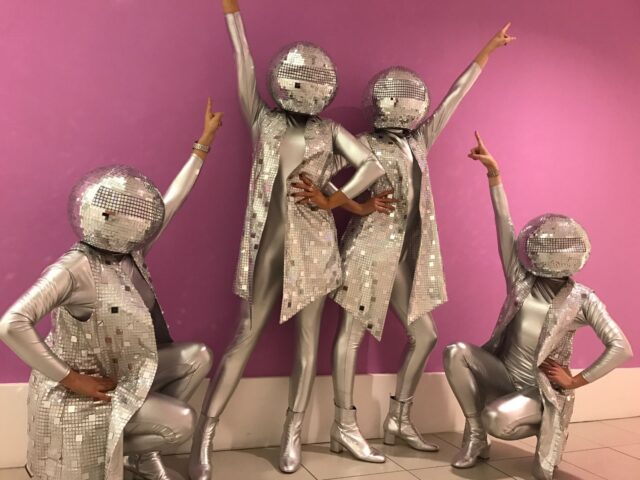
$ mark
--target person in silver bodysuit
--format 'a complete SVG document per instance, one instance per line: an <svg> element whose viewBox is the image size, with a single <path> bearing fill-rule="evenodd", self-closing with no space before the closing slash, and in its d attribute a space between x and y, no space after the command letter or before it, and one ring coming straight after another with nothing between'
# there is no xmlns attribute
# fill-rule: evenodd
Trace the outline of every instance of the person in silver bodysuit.
<svg viewBox="0 0 640 480"><path fill-rule="evenodd" d="M384 456L370 447L359 431L353 399L353 390L357 352L366 331L380 341L389 303L406 330L408 339L404 360L398 372L395 393L390 399L389 411L383 424L385 444L393 444L400 438L414 449L430 452L437 451L439 446L425 442L410 420L410 412L416 390L429 355L436 343L437 334L431 311L447 299L427 161L427 154L462 100L475 82L494 50L511 42L515 38L507 34L507 24L483 48L471 64L455 82L441 103L429 117L425 118L429 105L428 91L423 81L412 71L403 67L391 67L374 76L364 96L364 108L372 119L375 130L360 136L360 140L375 153L387 173L371 187L371 198L363 206L351 200L343 207L360 216L352 218L341 242L341 251L345 278L342 286L335 293L334 298L343 308L343 320L335 342L333 354L333 373L335 416L331 431L331 450L339 453L345 447L358 459L371 462L384 462ZM386 198L392 192L394 200Z"/></svg>
<svg viewBox="0 0 640 480"><path fill-rule="evenodd" d="M165 448L178 445L191 438L196 418L187 401L210 370L212 359L211 351L203 343L173 343L143 259L154 240L169 223L188 195L196 181L221 120L222 113L212 113L209 101L205 118L204 132L194 147L193 153L163 197L145 176L126 166L105 167L89 173L75 187L70 197L70 221L82 241L46 269L38 280L0 319L0 338L33 369L29 393L29 437L27 470L37 480L116 480L122 478L124 468L147 480L177 480L183 477L163 467L159 452ZM43 342L34 326L50 312L53 319L51 332Z"/></svg>
<svg viewBox="0 0 640 480"><path fill-rule="evenodd" d="M473 467L479 458L488 458L490 446L486 433L502 439L513 440L538 435L533 474L536 479L550 480L561 459L573 406L575 389L597 380L632 356L630 344L601 301L591 289L574 281L571 276L582 268L590 253L590 243L585 231L571 218L556 214L545 214L530 221L516 238L497 163L476 133L478 143L468 156L481 162L487 168L496 224L500 252L508 293L498 321L488 342L481 347L461 342L450 345L444 350L444 363L446 376L466 418L465 430L461 449L452 461L453 466L459 468ZM605 346L605 350L596 361L577 375L572 375L569 366L575 330L590 325Z"/></svg>
<svg viewBox="0 0 640 480"><path fill-rule="evenodd" d="M315 376L320 320L326 295L342 283L342 275L334 221L330 210L359 194L384 173L382 167L368 150L340 125L316 116L333 100L337 85L336 72L332 61L326 53L312 44L299 42L286 47L274 58L270 69L269 88L278 108L270 109L258 94L253 62L236 0L223 0L222 4L235 55L241 108L252 135L254 159L250 181L246 215L234 292L242 298L241 312L236 336L226 352L210 384L194 438L189 469L192 480L211 479L210 450L217 423L237 385L259 337L278 299L282 296L279 319L281 323L295 316L297 345L290 385L289 403L281 441L280 470L293 473L300 465L302 424ZM343 189L326 198L320 189L306 184L303 198L293 196L293 183L300 185L300 179L323 187L341 166L335 153L358 169Z"/></svg>

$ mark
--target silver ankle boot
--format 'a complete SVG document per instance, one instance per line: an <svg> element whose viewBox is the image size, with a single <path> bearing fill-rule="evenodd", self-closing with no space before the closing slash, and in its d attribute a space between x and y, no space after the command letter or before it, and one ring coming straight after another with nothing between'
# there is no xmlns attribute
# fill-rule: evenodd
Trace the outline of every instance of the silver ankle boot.
<svg viewBox="0 0 640 480"><path fill-rule="evenodd" d="M304 412L295 412L288 408L283 430L281 445L279 467L282 472L287 473L293 473L299 469L301 461L301 436L304 416Z"/></svg>
<svg viewBox="0 0 640 480"><path fill-rule="evenodd" d="M162 462L161 457L159 452L150 452L142 454L129 454L124 457L124 469L129 472L133 473L135 479L146 480L185 480L182 476L176 472L165 467Z"/></svg>
<svg viewBox="0 0 640 480"><path fill-rule="evenodd" d="M211 453L213 439L218 422L218 418L207 417L205 414L201 414L194 432L191 453L189 461L189 474L190 480L212 480Z"/></svg>
<svg viewBox="0 0 640 480"><path fill-rule="evenodd" d="M330 435L330 450L335 453L341 453L345 448L357 459L363 461L375 463L382 463L386 460L384 455L369 445L362 435L357 424L356 413L356 408L345 409L335 405L335 419L332 425Z"/></svg>
<svg viewBox="0 0 640 480"><path fill-rule="evenodd" d="M438 445L425 442L411 422L410 417L410 413L413 399L410 398L404 401L397 400L393 395L390 399L390 405L389 412L384 423L384 443L390 445L394 445L397 437L403 440L412 448L421 451L432 452L436 452L440 449Z"/></svg>
<svg viewBox="0 0 640 480"><path fill-rule="evenodd" d="M487 438L486 432L481 422L479 417L468 417L466 423L461 448L452 461L451 465L456 468L471 468L477 464L478 459L488 459L490 451L490 444Z"/></svg>

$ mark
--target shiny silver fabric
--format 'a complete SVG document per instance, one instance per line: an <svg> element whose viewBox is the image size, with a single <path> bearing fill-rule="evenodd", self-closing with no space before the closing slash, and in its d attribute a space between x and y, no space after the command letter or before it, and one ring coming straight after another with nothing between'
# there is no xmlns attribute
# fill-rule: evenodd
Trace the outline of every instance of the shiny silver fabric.
<svg viewBox="0 0 640 480"><path fill-rule="evenodd" d="M334 300L357 318L377 340L381 338L390 296L402 254L414 267L408 310L409 324L445 302L447 297L427 161L428 152L458 106L481 72L480 67L473 62L456 81L445 98L430 117L417 129L405 135L388 129L362 135L361 141L372 150L387 173L370 188L376 194L392 188L397 202L395 211L389 215L375 212L368 216L352 218L342 239L341 250L344 274L344 284L334 293Z"/></svg>
<svg viewBox="0 0 640 480"><path fill-rule="evenodd" d="M406 67L394 66L381 71L372 78L365 92L362 106L376 128L399 128L407 130L415 130L424 118L428 110L430 101L428 90L422 79L414 72Z"/></svg>
<svg viewBox="0 0 640 480"><path fill-rule="evenodd" d="M265 225L277 221L266 217L272 213L271 203L282 202L281 211L286 212L285 223L278 221L279 227L287 230L284 240L284 258L283 295L279 319L283 323L312 302L324 296L341 284L342 278L334 221L330 212L295 203L290 194L297 192L290 184L297 181L301 172L305 172L314 183L322 188L337 171L347 162L359 170L341 190L349 198L356 196L383 174L382 168L373 155L343 128L333 122L308 115L302 124L299 117L289 112L269 109L257 92L254 65L244 31L240 12L225 15L235 54L241 107L252 134L254 145L254 158L249 186L247 206L234 291L251 304L256 303L253 289L255 264L259 249L271 247L272 243L261 242ZM302 134L304 146L304 156L282 160L282 140L289 135L292 126ZM284 164L295 164L295 168L285 177L281 171ZM277 185L287 188L278 192Z"/></svg>
<svg viewBox="0 0 640 480"><path fill-rule="evenodd" d="M28 405L29 414L27 467L34 478L50 480L122 479L122 435L124 427L143 403L150 389L157 367L157 353L152 318L144 302L118 264L106 264L98 251L80 243L76 248L86 256L93 272L96 291L96 307L90 319L84 322L77 321L65 308L55 308L53 312L53 327L46 341L54 354L77 372L111 377L118 381L110 403L98 402L91 398L78 396L36 370L30 378Z"/></svg>
<svg viewBox="0 0 640 480"><path fill-rule="evenodd" d="M335 65L327 53L319 47L311 43L305 42L296 42L285 47L277 54L271 62L269 80L269 87L272 97L281 108L286 111L310 115L316 115L326 108L333 100L336 94L338 86Z"/></svg>
<svg viewBox="0 0 640 480"><path fill-rule="evenodd" d="M105 253L84 244L79 244L45 271L37 283L7 311L0 321L0 338L34 369L29 395L30 422L29 467L36 478L69 480L118 479L122 478L122 432L126 423L125 446L136 451L150 451L167 442L178 442L188 438L188 418L193 414L185 403L210 368L212 355L203 344L179 344L161 345L157 354L151 305L160 311L141 250L125 255ZM70 367L79 372L113 376L119 382L110 405L74 394L57 383L68 374ZM164 196L166 214L160 229L165 228L194 185L203 162L193 154ZM34 327L49 311L53 313L53 328L46 341L41 339ZM150 395L152 403L139 410L147 396L146 391L158 392ZM141 420L127 423L129 417Z"/></svg>
<svg viewBox="0 0 640 480"><path fill-rule="evenodd" d="M580 224L571 218L556 214L545 214L528 222L519 235L518 240L518 257L522 265L534 275L553 278L570 276L582 269L589 257L591 248L590 242L587 234Z"/></svg>
<svg viewBox="0 0 640 480"><path fill-rule="evenodd" d="M185 480L179 473L167 468L163 465L161 457L157 451L143 454L134 454L126 456L124 460L124 467L126 471L132 472L135 476L135 480Z"/></svg>
<svg viewBox="0 0 640 480"><path fill-rule="evenodd" d="M330 450L335 453L340 453L345 449L349 451L356 459L363 461L374 463L383 463L386 459L382 453L370 446L361 433L356 418L356 411L355 407L347 408L342 408L336 405L334 420L330 433Z"/></svg>
<svg viewBox="0 0 640 480"><path fill-rule="evenodd" d="M97 169L87 174L75 185L69 198L68 210L70 223L78 236L82 241L98 248L112 252L127 253L140 249L145 245L157 234L163 223L164 215L164 203L161 195L153 183L146 177L130 167L122 165L116 165Z"/></svg>
<svg viewBox="0 0 640 480"><path fill-rule="evenodd" d="M280 450L279 467L282 472L287 473L293 473L299 469L301 462L301 451L302 441L301 437L304 417L304 412L295 412L288 408L284 424Z"/></svg>
<svg viewBox="0 0 640 480"><path fill-rule="evenodd" d="M401 400L391 396L389 411L383 424L384 434L384 444L393 445L396 443L396 439L400 439L407 443L410 447L416 450L430 452L436 452L440 449L438 445L427 443L413 425L411 421L411 408L413 404L413 397Z"/></svg>
<svg viewBox="0 0 640 480"><path fill-rule="evenodd" d="M502 438L521 438L537 431L536 470L545 478L551 478L555 468L560 462L566 439L568 426L573 409L574 391L564 390L551 384L547 376L538 367L549 357L563 366L569 365L575 331L582 326L590 326L605 346L605 352L581 373L588 382L594 381L612 370L631 356L630 344L618 326L608 314L603 304L592 291L569 278L559 284L557 279L548 279L532 275L518 262L517 243L510 217L507 200L501 184L491 189L502 264L504 270L508 293L495 328L489 340L482 348L460 343L445 349L445 373L467 418L482 415L484 427L491 433ZM549 304L535 350L533 364L535 385L528 387L513 381L503 359L508 352L514 321L526 301L540 285L545 285ZM534 309L528 308L532 321L537 323L539 315ZM539 401L543 412L539 418L533 414ZM539 428L532 427L534 420L539 424Z"/></svg>

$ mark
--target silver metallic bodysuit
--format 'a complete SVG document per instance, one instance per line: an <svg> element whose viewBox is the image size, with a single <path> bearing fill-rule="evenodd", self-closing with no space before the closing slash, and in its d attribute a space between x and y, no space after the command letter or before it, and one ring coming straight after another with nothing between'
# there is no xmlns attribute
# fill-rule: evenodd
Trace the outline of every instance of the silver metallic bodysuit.
<svg viewBox="0 0 640 480"><path fill-rule="evenodd" d="M426 159L429 150L480 73L480 67L474 63L458 78L434 113L414 132L406 133L399 129L386 128L361 136L360 140L371 147L385 168L386 176L376 182L371 189L375 194L393 188L398 203L396 211L390 215L374 213L366 217L353 217L343 238L341 247L345 274L345 286L336 291L335 299L343 308L343 321L334 346L333 365L334 392L336 405L349 409L353 403L353 385L357 352L366 330L380 340L389 302L406 330L408 338L407 351L398 375L395 396L396 400L405 401L413 397L428 357L437 340L437 332L428 303L440 304L445 300L444 279L435 266L439 251ZM429 280L424 284L416 285L415 272L419 265L422 272L429 272Z"/></svg>
<svg viewBox="0 0 640 480"><path fill-rule="evenodd" d="M186 402L192 395L211 367L212 357L210 350L201 343L172 343L154 292L129 254L111 254L95 250L96 256L123 274L135 288L152 319L158 345L156 373L147 399L133 416L124 429L124 453L129 454L144 454L186 441L192 433L195 415ZM62 309L78 322L89 322L99 305L92 264L82 250L74 249L46 269L38 280L6 313L0 321L0 338L29 366L54 382L59 382L68 375L70 368L66 361L55 354L50 346L43 341L35 329L35 325L50 312ZM182 204L196 181L203 163L202 159L193 154L164 195L165 209L164 229ZM82 245L89 252L95 251L89 245ZM64 480L75 479L66 472ZM43 438L34 441L49 442ZM82 460L91 463L91 457ZM144 253L150 249L148 244Z"/></svg>
<svg viewBox="0 0 640 480"><path fill-rule="evenodd" d="M509 292L491 339L482 347L461 342L447 346L443 355L446 376L467 420L464 449L472 449L464 455L465 467L473 465L481 449L487 450L486 433L509 441L538 434L535 469L536 478L552 479L555 466L559 464L566 439L566 433L573 407L574 392L554 386L538 368L546 358L551 358L568 368L575 329L589 325L605 346L605 350L581 375L590 383L610 372L631 356L631 347L623 332L607 312L605 306L592 291L568 278L559 279L538 277L526 272L518 260L515 237L503 186L499 185L490 188L495 213L501 259Z"/></svg>

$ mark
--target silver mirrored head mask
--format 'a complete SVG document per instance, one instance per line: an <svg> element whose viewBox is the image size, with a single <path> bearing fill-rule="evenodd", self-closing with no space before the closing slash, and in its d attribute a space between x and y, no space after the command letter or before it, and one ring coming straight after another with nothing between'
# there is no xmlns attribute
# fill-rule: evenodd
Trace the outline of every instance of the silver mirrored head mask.
<svg viewBox="0 0 640 480"><path fill-rule="evenodd" d="M334 63L325 51L311 43L297 42L286 47L275 56L270 66L269 89L276 103L283 109L292 112L313 115L318 114L332 102L337 90L337 78Z"/></svg>
<svg viewBox="0 0 640 480"><path fill-rule="evenodd" d="M430 102L428 90L421 78L413 71L404 67L396 66L385 69L374 76L369 83L363 101L364 109L376 128L400 128L410 130L414 130L424 118L428 110Z"/></svg>
<svg viewBox="0 0 640 480"><path fill-rule="evenodd" d="M523 266L534 275L554 278L571 276L580 270L585 264L590 254L591 246L587 233L580 224L571 218L563 215L549 213L531 220L521 231L518 238L518 257Z"/></svg>
<svg viewBox="0 0 640 480"><path fill-rule="evenodd" d="M128 253L140 249L156 235L161 227L164 219L164 204L161 194L149 179L134 169L120 164L97 169L88 173L76 184L71 193L68 206L69 219L73 229L82 241L100 249L121 253Z"/></svg>

